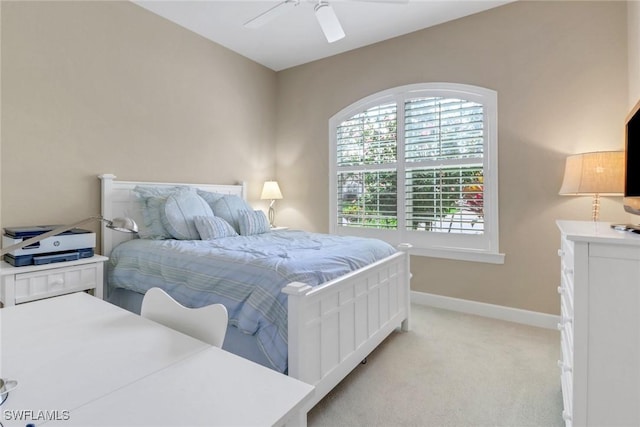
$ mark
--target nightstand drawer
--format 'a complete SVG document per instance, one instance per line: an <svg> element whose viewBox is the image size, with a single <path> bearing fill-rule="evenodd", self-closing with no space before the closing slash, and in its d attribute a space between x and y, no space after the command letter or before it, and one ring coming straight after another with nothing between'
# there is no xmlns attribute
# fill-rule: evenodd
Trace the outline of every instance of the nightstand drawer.
<svg viewBox="0 0 640 427"><path fill-rule="evenodd" d="M5 307L36 300L84 290L93 290L94 297L103 298L104 269L103 264L109 258L95 254L93 257L71 261L40 265L33 265L16 267L4 262L0 262L0 301Z"/></svg>
<svg viewBox="0 0 640 427"><path fill-rule="evenodd" d="M38 272L16 274L15 279L15 297L16 303L21 303L48 297L95 288L99 282L99 269L96 263L92 264L69 267L56 268Z"/></svg>

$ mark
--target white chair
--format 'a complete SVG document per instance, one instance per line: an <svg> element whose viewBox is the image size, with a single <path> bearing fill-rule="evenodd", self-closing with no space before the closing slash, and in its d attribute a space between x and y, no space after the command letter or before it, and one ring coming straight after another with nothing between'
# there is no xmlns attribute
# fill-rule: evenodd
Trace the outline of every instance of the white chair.
<svg viewBox="0 0 640 427"><path fill-rule="evenodd" d="M193 337L217 347L221 347L225 338L228 319L227 309L221 304L215 304L198 308L188 308L179 303L163 290L159 288L150 288L144 296L141 308L141 316Z"/></svg>

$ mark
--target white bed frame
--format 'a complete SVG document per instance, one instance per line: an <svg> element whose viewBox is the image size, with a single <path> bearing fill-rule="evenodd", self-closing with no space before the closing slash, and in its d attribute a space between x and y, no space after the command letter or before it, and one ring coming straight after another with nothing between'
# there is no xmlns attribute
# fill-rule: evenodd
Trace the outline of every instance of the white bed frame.
<svg viewBox="0 0 640 427"><path fill-rule="evenodd" d="M399 327L404 331L409 331L410 304L409 244L402 244L396 254L353 272L314 288L302 283L291 283L282 290L288 295L288 374L316 387L315 393L308 405L307 411L318 402L362 361L394 330ZM207 191L238 195L246 199L245 185L222 185L118 181L114 175L104 174L99 176L102 182L102 214L104 218L134 217L135 196L132 190L136 185L153 186L167 186L186 185ZM114 232L102 227L102 254L108 256L115 245L131 238L128 234Z"/></svg>

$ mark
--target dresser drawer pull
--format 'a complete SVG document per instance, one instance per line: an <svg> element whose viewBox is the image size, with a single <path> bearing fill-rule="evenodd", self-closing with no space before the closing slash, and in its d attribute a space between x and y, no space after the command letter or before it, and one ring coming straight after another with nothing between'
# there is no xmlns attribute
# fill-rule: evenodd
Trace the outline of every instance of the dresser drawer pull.
<svg viewBox="0 0 640 427"><path fill-rule="evenodd" d="M557 325L557 329L561 331L568 325L570 325L572 322L572 318L562 317L560 322Z"/></svg>
<svg viewBox="0 0 640 427"><path fill-rule="evenodd" d="M557 291L557 293L562 295L563 294L565 293L565 289L561 286L558 286Z"/></svg>
<svg viewBox="0 0 640 427"><path fill-rule="evenodd" d="M563 257L565 254L563 250L562 249L558 249L557 254L558 252L558 256Z"/></svg>
<svg viewBox="0 0 640 427"><path fill-rule="evenodd" d="M563 371L561 372L572 372L572 367L569 365L560 360L557 363L559 368Z"/></svg>

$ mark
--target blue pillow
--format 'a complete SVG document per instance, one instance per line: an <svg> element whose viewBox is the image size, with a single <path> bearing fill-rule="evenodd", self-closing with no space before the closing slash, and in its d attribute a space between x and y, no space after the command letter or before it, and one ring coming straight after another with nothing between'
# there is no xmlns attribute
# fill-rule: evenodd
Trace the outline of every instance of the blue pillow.
<svg viewBox="0 0 640 427"><path fill-rule="evenodd" d="M164 209L164 205L168 196L176 192L185 191L189 187L179 186L158 187L154 186L136 186L132 191L136 196L140 204L144 224L140 228L138 234L140 238L151 239L168 239L172 237L162 224L161 215L161 211Z"/></svg>
<svg viewBox="0 0 640 427"><path fill-rule="evenodd" d="M194 191L183 191L171 194L166 200L164 208L161 212L162 225L170 233L173 238L183 240L199 240L200 236L194 222L194 217L199 216L213 216L213 213L207 202Z"/></svg>
<svg viewBox="0 0 640 427"><path fill-rule="evenodd" d="M232 226L236 232L240 233L239 222L239 211L248 210L252 210L251 206L244 200L238 196L234 195L224 195L215 202L213 208L213 212L216 217L222 218Z"/></svg>
<svg viewBox="0 0 640 427"><path fill-rule="evenodd" d="M164 205L166 201L166 197L149 197L144 200L143 213L144 222L146 227L146 232L139 233L141 238L154 239L168 239L172 237L162 224L161 216L161 212L164 208Z"/></svg>
<svg viewBox="0 0 640 427"><path fill-rule="evenodd" d="M224 194L206 191L198 189L197 190L197 194L201 197L208 203L212 210L213 210L216 201L217 201L224 196Z"/></svg>
<svg viewBox="0 0 640 427"><path fill-rule="evenodd" d="M190 187L184 186L152 186L136 185L132 191L137 195L138 198L161 197L167 197L173 193L177 191L188 189Z"/></svg>
<svg viewBox="0 0 640 427"><path fill-rule="evenodd" d="M259 210L249 211L245 210L239 212L239 219L240 235L252 235L265 233L270 231L270 225L268 220L263 211Z"/></svg>
<svg viewBox="0 0 640 427"><path fill-rule="evenodd" d="M238 235L231 225L222 218L211 216L197 216L193 218L197 230L202 240L212 240L225 237L232 237Z"/></svg>

